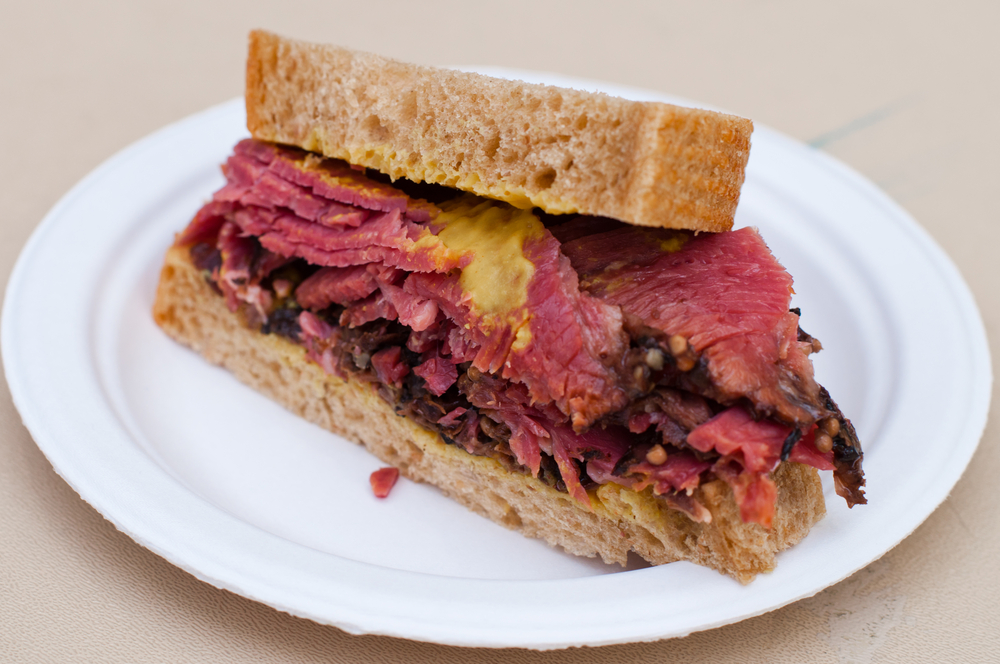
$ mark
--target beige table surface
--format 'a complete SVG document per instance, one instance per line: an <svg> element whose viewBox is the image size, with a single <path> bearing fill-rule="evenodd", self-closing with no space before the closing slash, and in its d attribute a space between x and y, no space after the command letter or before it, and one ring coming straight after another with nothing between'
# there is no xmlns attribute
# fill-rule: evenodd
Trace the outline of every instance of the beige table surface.
<svg viewBox="0 0 1000 664"><path fill-rule="evenodd" d="M426 64L484 64L546 70L666 91L738 112L824 150L865 174L910 212L951 255L973 290L992 338L1000 321L997 194L1000 187L1000 2L730 0L614 3L337 1L269 5L259 2L5 2L0 11L0 278L5 286L17 254L46 211L80 178L119 149L167 123L241 94L245 35L255 25L306 39L330 41ZM121 535L57 476L21 424L5 383L0 382L0 660L6 662L783 662L945 662L1000 661L1000 495L1000 434L995 415L970 466L950 497L914 534L876 563L816 596L755 619L673 641L546 653L458 649L381 637L356 637L285 614L199 582Z"/></svg>

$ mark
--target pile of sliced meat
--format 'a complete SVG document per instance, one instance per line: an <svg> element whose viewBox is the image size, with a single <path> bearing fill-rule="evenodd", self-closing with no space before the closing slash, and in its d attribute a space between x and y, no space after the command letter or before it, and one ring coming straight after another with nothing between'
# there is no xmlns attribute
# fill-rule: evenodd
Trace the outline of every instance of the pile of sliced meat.
<svg viewBox="0 0 1000 664"><path fill-rule="evenodd" d="M252 140L244 140L224 167L227 182L177 239L234 311L241 310L250 325L294 339L326 372L369 380L395 408L472 453L493 456L513 470L532 474L591 506L590 488L609 482L654 494L699 522L712 516L697 500L700 484L718 478L731 486L744 520L770 526L777 496L770 474L784 459L835 472L837 490L851 505L864 502L860 446L849 422L814 379L809 355L819 344L799 329L797 311L790 311L791 279L753 229L706 235L635 227L607 219L578 217L546 226L538 215L517 214L508 205L462 196L434 205L344 163ZM492 241L520 242L518 259L498 265L466 242L488 213Z"/></svg>

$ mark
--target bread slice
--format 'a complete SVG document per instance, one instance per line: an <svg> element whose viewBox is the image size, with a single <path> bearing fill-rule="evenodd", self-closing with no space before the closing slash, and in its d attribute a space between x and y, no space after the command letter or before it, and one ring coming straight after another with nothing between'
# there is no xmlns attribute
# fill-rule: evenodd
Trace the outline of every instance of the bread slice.
<svg viewBox="0 0 1000 664"><path fill-rule="evenodd" d="M167 253L154 304L154 319L170 336L232 372L238 378L296 414L332 432L363 445L383 461L394 466L412 480L432 484L468 508L526 536L540 538L571 553L591 557L598 555L606 562L624 564L631 550L654 565L685 560L716 569L746 584L758 573L773 570L776 553L800 541L826 512L818 472L809 466L785 462L773 473L779 493L772 530L742 522L729 486L717 479L698 487L695 497L712 512L711 524L696 523L656 498L648 489L640 494L611 483L592 491L593 512L582 507L577 501L530 476L508 472L496 460L471 455L394 411L368 384L330 376L306 357L302 347L276 335L266 335L245 326L192 264L187 247L172 247Z"/></svg>
<svg viewBox="0 0 1000 664"><path fill-rule="evenodd" d="M526 207L537 206L550 213L579 213L611 217L635 225L717 232L731 229L749 154L752 122L735 116L659 103L631 101L602 94L503 80L470 73L405 64L375 55L287 39L261 30L250 33L246 97L248 128L255 138L292 145L377 170L392 177L441 184Z"/></svg>

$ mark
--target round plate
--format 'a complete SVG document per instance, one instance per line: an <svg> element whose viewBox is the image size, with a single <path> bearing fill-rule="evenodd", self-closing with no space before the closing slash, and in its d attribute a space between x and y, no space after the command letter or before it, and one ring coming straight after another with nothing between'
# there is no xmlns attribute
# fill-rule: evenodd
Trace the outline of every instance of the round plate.
<svg viewBox="0 0 1000 664"><path fill-rule="evenodd" d="M869 505L848 510L825 479L828 514L804 542L779 556L777 570L745 587L712 571L682 562L650 569L636 563L627 570L573 557L500 528L449 501L433 488L401 481L384 502L372 498L367 475L381 464L362 450L292 416L164 336L149 315L161 259L173 236L222 182L218 167L245 132L241 100L235 100L169 126L115 155L71 190L46 217L23 250L10 280L3 309L2 350L10 390L26 425L57 471L77 492L131 538L202 580L285 611L348 630L459 645L549 648L660 639L727 624L814 594L881 556L919 525L947 495L973 454L984 427L992 384L985 331L970 292L945 254L908 215L866 180L827 156L758 126L736 223L756 226L796 280L795 306L803 308L803 327L823 341L826 350L816 358L817 375L856 424L866 451ZM643 99L674 100L657 94L547 75L544 81ZM541 80L540 74L492 70L494 74Z"/></svg>

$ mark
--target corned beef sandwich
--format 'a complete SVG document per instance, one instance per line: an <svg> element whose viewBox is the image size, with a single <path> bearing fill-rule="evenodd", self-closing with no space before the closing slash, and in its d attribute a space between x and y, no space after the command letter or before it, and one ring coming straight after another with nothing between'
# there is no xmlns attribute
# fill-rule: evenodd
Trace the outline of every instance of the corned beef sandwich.
<svg viewBox="0 0 1000 664"><path fill-rule="evenodd" d="M851 505L864 503L861 448L852 426L814 377L809 355L821 346L799 327L799 311L789 308L793 282L754 229L730 230L749 151L750 122L727 115L401 64L379 57L257 33L251 34L246 97L250 138L239 143L223 168L227 182L176 238L163 269L153 315L167 333L307 419L360 443L411 479L430 482L472 509L508 527L580 554L623 564L630 550L654 564L690 559L746 582L774 565L775 553L800 540L825 511L817 470L833 471L837 491Z"/></svg>

